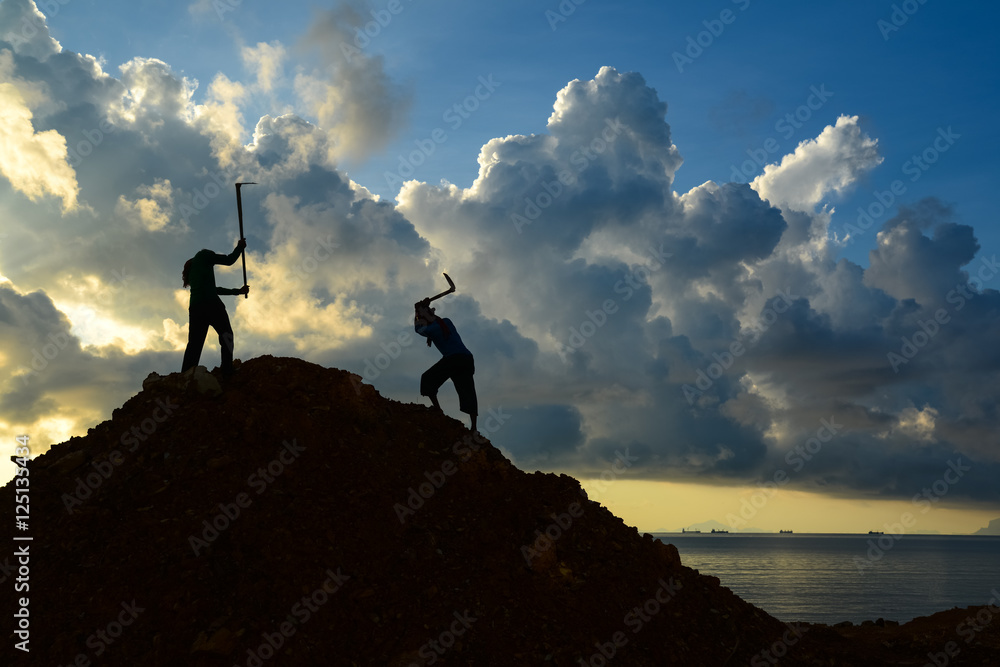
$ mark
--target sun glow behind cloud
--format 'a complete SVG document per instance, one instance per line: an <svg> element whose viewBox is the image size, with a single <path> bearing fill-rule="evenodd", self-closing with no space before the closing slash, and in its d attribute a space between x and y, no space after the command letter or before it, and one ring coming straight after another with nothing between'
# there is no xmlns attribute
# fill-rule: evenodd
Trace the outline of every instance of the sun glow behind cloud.
<svg viewBox="0 0 1000 667"><path fill-rule="evenodd" d="M0 153L0 173L8 179L13 187L36 202L48 194L62 200L63 213L76 210L79 190L73 169L67 164L66 140L55 129L36 133L33 126L33 110L48 102L43 86L29 83L13 75L14 68L12 51L4 49L0 51L0 142L5 147Z"/></svg>

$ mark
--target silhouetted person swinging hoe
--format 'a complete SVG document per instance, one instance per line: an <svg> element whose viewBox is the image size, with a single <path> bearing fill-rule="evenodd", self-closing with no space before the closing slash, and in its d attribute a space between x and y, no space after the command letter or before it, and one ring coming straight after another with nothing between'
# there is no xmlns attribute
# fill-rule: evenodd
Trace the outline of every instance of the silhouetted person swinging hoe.
<svg viewBox="0 0 1000 667"><path fill-rule="evenodd" d="M233 373L234 335L226 309L219 295L233 295L248 294L250 288L246 285L238 289L216 287L214 265L218 264L230 266L236 262L246 246L246 238L241 238L233 252L228 255L220 255L208 249L203 249L185 263L182 274L183 285L191 289L189 309L190 318L188 340L182 364L182 372L198 365L209 326L215 329L221 346L221 368L224 375Z"/></svg>
<svg viewBox="0 0 1000 667"><path fill-rule="evenodd" d="M442 358L421 376L420 387L420 395L429 397L434 407L441 410L437 395L439 389L446 380L451 379L458 394L461 411L471 415L471 430L475 433L478 411L478 403L473 376L475 371L473 355L465 345L450 319L437 317L434 308L430 308L431 297L415 303L414 326L416 333L427 338L428 347L433 343L442 354Z"/></svg>

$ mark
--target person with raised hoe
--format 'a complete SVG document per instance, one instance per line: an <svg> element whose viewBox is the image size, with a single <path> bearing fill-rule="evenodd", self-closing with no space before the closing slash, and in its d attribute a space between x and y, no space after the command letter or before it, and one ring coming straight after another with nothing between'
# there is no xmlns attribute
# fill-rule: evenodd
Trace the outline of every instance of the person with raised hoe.
<svg viewBox="0 0 1000 667"><path fill-rule="evenodd" d="M478 404L474 381L475 368L473 355L465 345L451 320L436 316L434 308L430 307L431 297L415 303L414 327L417 334L426 338L429 347L433 342L443 357L422 375L420 383L420 395L429 397L435 409L442 410L437 397L439 388L448 379L452 380L459 397L459 410L470 415L471 421L470 429L475 433L478 413Z"/></svg>
<svg viewBox="0 0 1000 667"><path fill-rule="evenodd" d="M250 289L246 284L238 289L216 287L214 265L232 266L242 254L246 246L246 238L241 238L230 255L221 255L209 249L203 249L185 263L182 273L183 286L190 288L188 343L183 357L182 372L198 365L209 326L214 328L219 337L221 349L221 369L224 376L232 375L233 370L234 334L225 306L218 295L247 295Z"/></svg>

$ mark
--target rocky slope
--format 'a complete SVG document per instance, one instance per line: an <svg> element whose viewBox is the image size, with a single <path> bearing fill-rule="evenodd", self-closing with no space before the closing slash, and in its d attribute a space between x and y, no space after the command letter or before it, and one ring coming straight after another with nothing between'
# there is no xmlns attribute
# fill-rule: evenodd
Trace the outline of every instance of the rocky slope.
<svg viewBox="0 0 1000 667"><path fill-rule="evenodd" d="M484 438L475 438L461 423L426 408L387 400L350 373L288 358L261 357L247 362L223 385L206 372L149 377L142 390L99 426L31 461L29 542L2 542L4 642L0 664L90 665L467 665L922 665L937 651L953 665L993 664L1000 649L1000 617L966 643L954 628L973 610L955 610L897 627L788 626L738 598L716 580L681 565L675 548L640 534L587 497L570 476L521 472ZM30 654L15 649L19 596L30 597ZM15 494L13 482L0 491L0 519L13 532ZM28 593L13 593L19 549L29 549ZM961 647L954 656L946 654L949 641Z"/></svg>

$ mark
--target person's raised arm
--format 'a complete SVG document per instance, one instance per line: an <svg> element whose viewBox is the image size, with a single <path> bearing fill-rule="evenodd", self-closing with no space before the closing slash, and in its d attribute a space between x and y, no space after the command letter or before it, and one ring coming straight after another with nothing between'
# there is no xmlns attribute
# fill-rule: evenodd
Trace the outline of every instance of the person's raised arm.
<svg viewBox="0 0 1000 667"><path fill-rule="evenodd" d="M416 333L422 336L427 337L426 327L427 323L424 319L420 311L419 302L415 304L414 319L414 329Z"/></svg>
<svg viewBox="0 0 1000 667"><path fill-rule="evenodd" d="M241 238L238 242L233 252L227 256L216 256L224 258L216 262L216 263L228 266L234 264L246 247L247 243L245 238Z"/></svg>
<svg viewBox="0 0 1000 667"><path fill-rule="evenodd" d="M416 333L426 338L428 347L431 347L433 332L431 328L436 320L433 310L429 308L429 300L424 300L414 304L415 309L414 322L414 328Z"/></svg>

